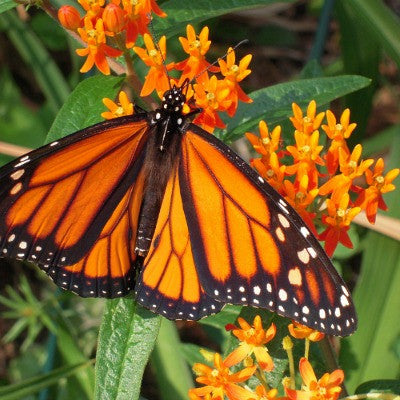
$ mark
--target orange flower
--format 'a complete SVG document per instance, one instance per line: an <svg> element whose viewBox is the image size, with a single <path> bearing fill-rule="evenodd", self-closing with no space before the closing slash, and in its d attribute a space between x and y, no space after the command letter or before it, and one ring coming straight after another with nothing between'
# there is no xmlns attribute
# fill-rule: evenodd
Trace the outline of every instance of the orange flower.
<svg viewBox="0 0 400 400"><path fill-rule="evenodd" d="M133 104L129 100L127 94L123 91L119 91L119 102L117 103L108 98L104 98L103 101L104 105L110 110L102 113L101 116L106 119L111 119L119 117L133 114L134 110Z"/></svg>
<svg viewBox="0 0 400 400"><path fill-rule="evenodd" d="M306 210L313 202L319 191L317 188L309 190L309 180L308 175L303 175L294 184L288 180L283 181L285 195L285 199L292 205L307 224L316 236L317 232L313 222L313 220L315 217L315 213L312 213Z"/></svg>
<svg viewBox="0 0 400 400"><path fill-rule="evenodd" d="M319 137L319 132L315 131L310 135L297 130L295 132L296 146L287 146L286 149L292 156L294 160L294 164L286 167L286 172L290 175L296 174L296 179L300 180L302 175L308 175L309 179L309 187L313 188L318 186L318 179L319 173L316 167L316 164L320 165L324 165L323 161L319 154L323 148L323 146L318 145Z"/></svg>
<svg viewBox="0 0 400 400"><path fill-rule="evenodd" d="M231 102L228 97L230 92L228 87L225 86L224 81L218 80L214 74L210 79L201 84L199 83L194 85L196 104L198 107L202 108L203 111L195 118L194 123L202 126L206 130L212 133L215 127L224 128L225 126L218 114L218 111L225 111L230 106Z"/></svg>
<svg viewBox="0 0 400 400"><path fill-rule="evenodd" d="M103 10L102 6L103 7L105 3L105 0L78 0L78 3L83 7L86 12L85 18L88 18L92 20L92 23L96 23L97 16L98 17L99 17Z"/></svg>
<svg viewBox="0 0 400 400"><path fill-rule="evenodd" d="M328 215L323 217L323 224L327 226L326 230L318 237L325 242L325 249L328 255L331 256L339 242L351 249L353 246L347 232L351 222L357 214L361 211L361 207L348 208L350 198L348 193L344 193L340 198L338 197L326 200L327 205Z"/></svg>
<svg viewBox="0 0 400 400"><path fill-rule="evenodd" d="M258 385L255 390L255 397L252 397L252 400L285 400L288 398L286 397L277 397L278 391L278 390L274 388L269 390L268 390L262 385Z"/></svg>
<svg viewBox="0 0 400 400"><path fill-rule="evenodd" d="M81 26L81 18L78 10L73 7L73 6L66 5L59 8L58 13L58 18L60 22L63 27L69 30L75 31L79 27Z"/></svg>
<svg viewBox="0 0 400 400"><path fill-rule="evenodd" d="M322 333L318 331L293 321L293 323L289 324L288 327L290 333L294 338L301 339L308 339L313 342L315 342L319 341L323 339L325 335Z"/></svg>
<svg viewBox="0 0 400 400"><path fill-rule="evenodd" d="M202 399L223 400L225 395L231 400L248 400L253 393L236 384L249 379L254 373L257 367L253 366L245 368L235 373L231 373L230 369L227 366L222 360L220 354L215 353L214 360L214 368L208 366L204 364L198 363L194 364L193 370L197 376L196 381L206 386L189 390L189 398L192 400Z"/></svg>
<svg viewBox="0 0 400 400"><path fill-rule="evenodd" d="M328 125L322 125L322 128L330 139L332 140L331 144L326 155L327 164L327 168L330 175L333 175L336 171L339 165L339 147L348 155L350 154L346 141L356 127L356 123L349 124L350 114L350 110L345 108L340 118L340 123L337 123L336 118L333 113L328 109L326 113Z"/></svg>
<svg viewBox="0 0 400 400"><path fill-rule="evenodd" d="M143 35L146 50L139 47L134 47L133 49L146 65L150 67L148 74L146 75L145 82L141 91L140 96L148 96L155 88L159 93L163 93L169 89L169 85L166 69L168 70L172 68L173 64L166 66L164 64L166 57L166 37L162 36L159 41L158 46L161 52L161 54L154 44L150 35L146 33Z"/></svg>
<svg viewBox="0 0 400 400"><path fill-rule="evenodd" d="M273 152L270 155L268 161L261 158L251 160L252 167L256 169L261 176L266 179L269 184L277 191L282 195L285 195L283 188L283 182L285 177L286 165L280 165L280 163L277 154Z"/></svg>
<svg viewBox="0 0 400 400"><path fill-rule="evenodd" d="M320 187L320 194L323 196L334 192L334 196L339 198L350 189L353 180L358 177L364 174L365 171L370 167L374 160L370 159L363 161L358 164L362 152L362 148L361 144L357 144L350 155L349 157L343 148L339 148L339 162L341 174L335 176Z"/></svg>
<svg viewBox="0 0 400 400"><path fill-rule="evenodd" d="M384 168L384 162L382 158L379 158L376 163L373 171L367 169L365 172L365 176L369 187L363 191L361 193L355 204L366 210L367 217L370 223L374 223L376 218L377 208L387 211L387 206L383 199L382 194L392 191L396 188L391 182L399 175L400 170L397 168L390 171L384 176L383 174Z"/></svg>
<svg viewBox="0 0 400 400"><path fill-rule="evenodd" d="M278 150L281 138L281 126L276 126L270 133L266 122L262 120L259 123L259 127L260 137L257 136L250 132L246 132L246 136L249 141L252 145L255 151L263 156L263 158L268 160L271 154Z"/></svg>
<svg viewBox="0 0 400 400"><path fill-rule="evenodd" d="M105 8L102 15L102 20L103 18L105 28L111 33L118 33L122 31L126 23L125 18L126 12L117 5L113 3L109 3Z"/></svg>
<svg viewBox="0 0 400 400"><path fill-rule="evenodd" d="M228 355L224 362L226 366L230 367L231 366L237 364L252 354L254 354L259 365L263 370L270 371L272 370L274 366L273 361L265 345L266 344L273 339L276 333L276 326L272 323L270 327L266 330L263 330L261 318L258 314L254 319L252 327L243 318L239 317L238 320L241 330L233 327L232 332L240 341L239 346Z"/></svg>
<svg viewBox="0 0 400 400"><path fill-rule="evenodd" d="M252 99L245 94L239 85L239 82L243 80L247 76L251 73L251 70L247 68L252 58L251 54L247 55L240 60L239 65L235 65L235 53L233 49L229 48L227 53L226 60L220 59L218 61L221 70L221 74L224 76L231 91L230 96L232 103L227 112L229 116L233 116L236 111L239 99L243 102L250 103L252 102Z"/></svg>
<svg viewBox="0 0 400 400"><path fill-rule="evenodd" d="M341 391L341 387L340 386L344 379L344 375L342 370L338 369L330 373L325 373L318 381L310 362L305 358L301 358L299 365L299 369L303 382L303 386L302 390L295 390L285 387L286 392L290 400L337 400Z"/></svg>
<svg viewBox="0 0 400 400"><path fill-rule="evenodd" d="M98 19L94 27L91 18L85 17L84 22L84 28L78 28L78 32L83 40L89 45L85 48L76 50L77 54L81 56L88 56L84 64L80 70L83 73L88 71L95 65L103 74L108 75L110 74L110 69L106 59L106 57L115 57L120 56L122 52L107 45L106 42L106 38L102 19Z"/></svg>
<svg viewBox="0 0 400 400"><path fill-rule="evenodd" d="M181 86L185 79L191 80L197 76L197 82L204 83L208 80L208 76L205 72L210 65L205 59L205 55L209 49L211 42L208 38L209 32L209 28L206 26L202 29L199 35L197 36L193 27L189 24L186 29L187 34L187 38L183 37L178 37L185 52L189 54L189 58L181 62L176 64L175 68L182 71L179 83ZM218 68L213 67L209 70L213 72L218 72ZM202 72L202 75L196 76Z"/></svg>
<svg viewBox="0 0 400 400"><path fill-rule="evenodd" d="M294 116L290 118L295 129L308 135L318 129L321 123L325 113L323 112L316 115L316 103L313 99L309 104L307 108L306 116L303 116L303 113L301 109L296 103L292 103L292 108Z"/></svg>
<svg viewBox="0 0 400 400"><path fill-rule="evenodd" d="M152 12L161 17L166 17L166 15L158 6L155 0L122 0L122 6L127 15L126 34L126 47L129 48L133 47L139 34L142 35L149 32L147 27L150 21L151 15ZM119 6L120 0L113 0L113 2Z"/></svg>

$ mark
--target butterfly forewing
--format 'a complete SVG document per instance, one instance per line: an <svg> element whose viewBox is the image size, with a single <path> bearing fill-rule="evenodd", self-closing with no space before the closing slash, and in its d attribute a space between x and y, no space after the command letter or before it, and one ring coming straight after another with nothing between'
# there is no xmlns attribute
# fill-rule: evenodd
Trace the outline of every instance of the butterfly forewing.
<svg viewBox="0 0 400 400"><path fill-rule="evenodd" d="M126 255L119 257L117 241L124 240L128 246L131 224L122 230L123 213L121 202L129 202L126 192L133 193L132 189L143 163L143 149L148 132L146 120L142 115L123 119L117 122L108 121L83 130L32 152L0 169L0 179L5 183L2 189L0 204L0 228L1 244L0 251L2 255L38 263L59 285L86 296L103 295L107 297L121 294L128 284L122 281L114 288L109 284L114 278L123 279L130 269L130 262ZM110 226L112 220L117 222ZM105 256L112 253L113 257Z"/></svg>
<svg viewBox="0 0 400 400"><path fill-rule="evenodd" d="M200 281L208 295L221 302L264 307L321 331L338 335L345 335L354 331L356 326L355 314L348 290L318 242L295 211L260 177L239 157L220 141L192 124L182 140L182 156L179 176L184 208L189 230L194 258Z"/></svg>

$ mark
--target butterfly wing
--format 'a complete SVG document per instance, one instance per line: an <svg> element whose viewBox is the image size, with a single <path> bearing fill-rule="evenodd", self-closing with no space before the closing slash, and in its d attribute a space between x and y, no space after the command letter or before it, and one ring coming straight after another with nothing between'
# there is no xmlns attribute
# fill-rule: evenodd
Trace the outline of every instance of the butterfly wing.
<svg viewBox="0 0 400 400"><path fill-rule="evenodd" d="M222 303L240 304L266 308L329 334L348 335L356 329L356 315L348 290L321 246L292 207L244 161L218 139L191 123L182 140L182 151L179 168L179 183L185 217L187 223L193 257L200 283L208 296Z"/></svg>
<svg viewBox="0 0 400 400"><path fill-rule="evenodd" d="M179 164L177 161L167 184L155 230L149 252L143 262L140 275L135 290L137 301L142 305L170 319L179 319L196 320L221 310L224 304L220 303L206 294L200 282L192 254L192 247L189 235L188 227L183 208L179 178Z"/></svg>
<svg viewBox="0 0 400 400"><path fill-rule="evenodd" d="M130 241L137 218L133 213L139 211L143 178L139 178L148 132L148 126L145 116L139 115L103 122L51 143L16 160L0 169L0 255L32 261L40 265L61 287L72 290L81 295L111 297L125 294L130 285L128 277L131 263Z"/></svg>

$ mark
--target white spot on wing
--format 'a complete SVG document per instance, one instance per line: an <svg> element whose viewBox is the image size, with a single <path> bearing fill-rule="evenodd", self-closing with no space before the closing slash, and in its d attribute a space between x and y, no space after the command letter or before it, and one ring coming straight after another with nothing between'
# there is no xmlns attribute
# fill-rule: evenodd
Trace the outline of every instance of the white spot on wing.
<svg viewBox="0 0 400 400"><path fill-rule="evenodd" d="M347 296L341 295L340 300L341 303L343 307L349 306L349 302L347 298L345 297Z"/></svg>
<svg viewBox="0 0 400 400"><path fill-rule="evenodd" d="M284 228L288 228L290 225L290 224L286 217L281 214L278 214L278 217L279 221Z"/></svg>
<svg viewBox="0 0 400 400"><path fill-rule="evenodd" d="M317 257L317 253L314 249L313 247L308 247L307 250L311 256L312 258L316 258Z"/></svg>
<svg viewBox="0 0 400 400"><path fill-rule="evenodd" d="M297 252L298 257L301 262L305 264L308 264L310 259L310 256L307 250L305 248L302 250Z"/></svg>
<svg viewBox="0 0 400 400"><path fill-rule="evenodd" d="M304 238L307 238L310 234L309 230L304 226L303 225L300 229L300 231Z"/></svg>
<svg viewBox="0 0 400 400"><path fill-rule="evenodd" d="M288 296L287 297L287 293L284 289L280 289L279 292L279 297L281 301L286 301Z"/></svg>

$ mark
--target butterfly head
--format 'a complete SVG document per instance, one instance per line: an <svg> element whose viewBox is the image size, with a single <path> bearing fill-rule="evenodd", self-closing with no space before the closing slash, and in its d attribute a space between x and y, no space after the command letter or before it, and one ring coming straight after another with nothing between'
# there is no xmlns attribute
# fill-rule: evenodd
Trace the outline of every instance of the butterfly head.
<svg viewBox="0 0 400 400"><path fill-rule="evenodd" d="M186 97L183 92L181 87L176 87L175 84L172 88L165 92L163 98L161 107L163 111L166 111L170 113L174 113L181 114L184 105L186 101Z"/></svg>

